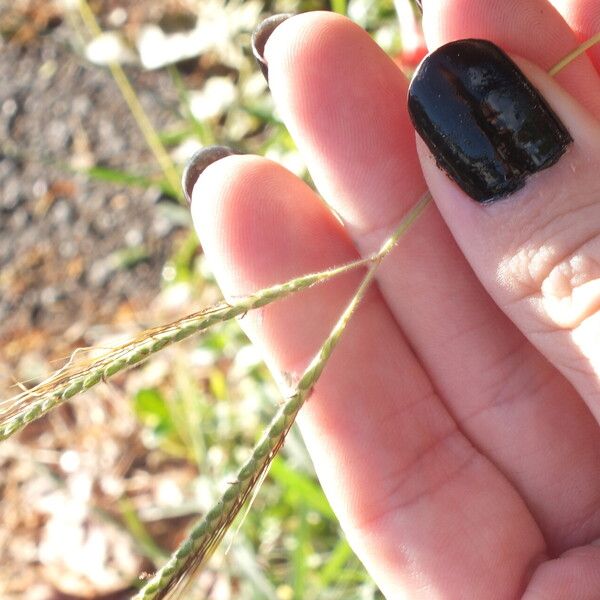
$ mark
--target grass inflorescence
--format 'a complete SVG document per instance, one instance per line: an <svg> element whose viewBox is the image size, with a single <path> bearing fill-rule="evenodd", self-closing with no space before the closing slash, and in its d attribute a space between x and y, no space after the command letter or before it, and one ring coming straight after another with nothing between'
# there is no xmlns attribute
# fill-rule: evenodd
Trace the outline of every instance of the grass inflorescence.
<svg viewBox="0 0 600 600"><path fill-rule="evenodd" d="M259 291L231 303L225 302L209 307L166 325L144 331L134 339L122 345L104 352L98 359L84 359L86 352L76 351L67 365L36 386L0 403L0 440L6 439L62 403L123 371L140 363L169 345L187 338L216 324L245 315L248 311L265 306L288 295L319 283L363 265L374 259L365 259L300 277Z"/></svg>
<svg viewBox="0 0 600 600"><path fill-rule="evenodd" d="M184 587L192 574L204 563L221 539L258 483L262 480L274 457L285 441L286 436L298 413L320 376L351 318L371 285L381 261L389 254L399 240L422 213L431 200L431 195L427 191L404 218L398 227L384 243L373 259L359 287L326 339L297 382L295 391L280 408L248 460L241 468L235 482L229 486L215 505L195 527L169 560L136 596L136 600L157 600L168 597L180 584Z"/></svg>

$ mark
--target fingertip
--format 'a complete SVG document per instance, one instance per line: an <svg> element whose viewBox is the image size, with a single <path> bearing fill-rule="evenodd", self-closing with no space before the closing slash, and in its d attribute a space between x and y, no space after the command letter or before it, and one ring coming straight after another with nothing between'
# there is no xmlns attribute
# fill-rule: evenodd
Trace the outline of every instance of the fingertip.
<svg viewBox="0 0 600 600"><path fill-rule="evenodd" d="M492 41L507 52L524 57L547 70L577 47L577 40L572 29L548 0L507 0L488 2L477 0L439 0L425 5L423 25L428 47L432 50L450 41L468 38L477 38ZM598 75L588 57L581 56L558 75L557 79L579 102L595 115L600 115L600 103L598 95Z"/></svg>
<svg viewBox="0 0 600 600"><path fill-rule="evenodd" d="M193 192L192 215L194 224L210 264L226 294L250 293L255 290L331 264L330 257L345 249L339 256L341 261L347 254L347 239L340 223L317 195L300 179L279 164L261 157L249 155L228 156L211 165L198 180Z"/></svg>
<svg viewBox="0 0 600 600"><path fill-rule="evenodd" d="M312 79L312 85L319 85L318 81L322 64L331 60L340 52L346 52L346 41L349 35L353 37L353 56L356 68L360 68L363 61L363 46L366 41L370 41L370 36L350 19L339 14L326 11L312 11L293 16L280 23L269 37L264 49L264 57L269 67L269 84L272 89L300 82L304 78ZM365 39L356 38L357 34Z"/></svg>
<svg viewBox="0 0 600 600"><path fill-rule="evenodd" d="M203 170L193 187L191 209L193 223L205 250L210 253L214 247L216 253L227 254L230 247L230 227L237 221L242 221L249 225L254 221L257 215L257 206L251 207L259 190L268 183L271 167L270 161L253 155L229 154L212 163Z"/></svg>
<svg viewBox="0 0 600 600"><path fill-rule="evenodd" d="M207 168L214 163L228 156L236 154L236 151L226 146L215 145L202 148L193 154L185 166L182 174L181 185L186 199L190 205L192 201L193 190L198 179Z"/></svg>
<svg viewBox="0 0 600 600"><path fill-rule="evenodd" d="M456 183L474 200L484 203L495 201L520 189L528 176L555 163L572 140L568 132L539 93L508 56L497 46L486 40L466 39L448 43L428 55L420 65L411 82L408 97L408 110L415 129L435 154L437 162Z"/></svg>

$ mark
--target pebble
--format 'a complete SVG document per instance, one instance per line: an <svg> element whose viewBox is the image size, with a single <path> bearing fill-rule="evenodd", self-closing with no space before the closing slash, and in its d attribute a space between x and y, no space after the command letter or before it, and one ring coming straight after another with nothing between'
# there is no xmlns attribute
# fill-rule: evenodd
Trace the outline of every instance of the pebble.
<svg viewBox="0 0 600 600"><path fill-rule="evenodd" d="M21 184L19 178L16 176L11 176L4 184L2 192L0 196L0 209L4 211L11 212L15 210L24 200L25 198L21 188Z"/></svg>
<svg viewBox="0 0 600 600"><path fill-rule="evenodd" d="M18 108L18 104L13 98L9 98L3 102L2 107L2 115L7 118L10 118L17 114Z"/></svg>

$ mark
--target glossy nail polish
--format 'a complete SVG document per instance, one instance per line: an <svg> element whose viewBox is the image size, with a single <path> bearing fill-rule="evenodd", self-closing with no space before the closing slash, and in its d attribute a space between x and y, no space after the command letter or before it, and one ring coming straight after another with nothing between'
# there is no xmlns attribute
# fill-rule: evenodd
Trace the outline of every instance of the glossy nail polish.
<svg viewBox="0 0 600 600"><path fill-rule="evenodd" d="M236 154L236 152L225 146L210 146L199 150L190 158L184 169L182 176L182 187L186 200L191 204L193 188L196 182L204 170L213 163L223 158Z"/></svg>
<svg viewBox="0 0 600 600"><path fill-rule="evenodd" d="M287 13L283 13L269 17L259 24L252 36L252 48L253 54L266 80L268 81L268 66L264 57L264 52L267 41L277 27L283 22L294 15Z"/></svg>
<svg viewBox="0 0 600 600"><path fill-rule="evenodd" d="M571 136L541 95L531 84L510 58L499 48L489 41L470 39L448 43L426 57L419 66L410 85L408 97L408 109L415 128L432 152L438 165L471 197L480 202L491 202L522 188L528 176L550 166L558 161L572 140Z"/></svg>

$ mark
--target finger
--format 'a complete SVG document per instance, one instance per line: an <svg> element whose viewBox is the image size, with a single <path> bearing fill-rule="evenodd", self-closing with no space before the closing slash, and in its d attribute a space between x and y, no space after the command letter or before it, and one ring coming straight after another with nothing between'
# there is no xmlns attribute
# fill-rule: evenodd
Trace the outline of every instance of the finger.
<svg viewBox="0 0 600 600"><path fill-rule="evenodd" d="M443 44L457 39L478 38L492 41L507 51L528 59L547 70L577 47L578 41L570 27L556 10L545 0L493 0L486 2L475 0L424 0L424 10L423 25L429 49L433 50ZM557 75L557 81L585 107L595 115L600 116L599 78L588 57L583 54Z"/></svg>
<svg viewBox="0 0 600 600"><path fill-rule="evenodd" d="M583 517L600 494L600 480L589 476L600 460L597 426L574 390L523 337L494 304L475 277L436 210L428 210L379 271L378 283L390 309L455 418L474 444L507 474L524 496L554 549L586 541L587 531L577 531L573 524ZM277 27L266 44L270 83L276 103L304 156L322 194L347 223L354 241L364 256L375 251L409 207L415 203L426 187L415 162L414 133L402 105L407 92L407 81L364 31L341 17L320 13L295 16ZM567 477L580 492L576 497L563 486ZM566 465L564 455L573 456L572 464Z"/></svg>
<svg viewBox="0 0 600 600"><path fill-rule="evenodd" d="M550 0L554 7L558 10L575 34L579 42L582 43L600 33L600 3L596 0ZM587 50L587 55L594 65L597 71L600 72L600 46L597 44Z"/></svg>
<svg viewBox="0 0 600 600"><path fill-rule="evenodd" d="M598 184L600 128L597 121L540 69L522 61L527 74L542 93L541 97L500 50L491 44L466 40L442 47L424 61L411 85L409 108L418 132L433 153L427 151L423 140L418 145L425 176L438 205L455 238L485 287L526 336L563 372L583 396L596 418L600 418L600 324L597 314L600 304L600 199ZM447 100L442 108L436 99L441 93Z"/></svg>
<svg viewBox="0 0 600 600"><path fill-rule="evenodd" d="M418 589L444 589L456 597L466 590L475 597L492 597L498 585L509 594L519 589L532 562L543 552L542 538L528 511L505 479L465 440L436 396L376 290L359 309L302 412L302 430L325 489L353 545L389 598L406 593L418 598ZM235 295L353 258L355 252L341 225L308 187L285 170L268 161L250 157L228 157L204 171L194 189L193 216L206 253L226 294ZM299 372L319 346L358 282L355 274L265 307L259 315L250 312L241 322L275 371Z"/></svg>

